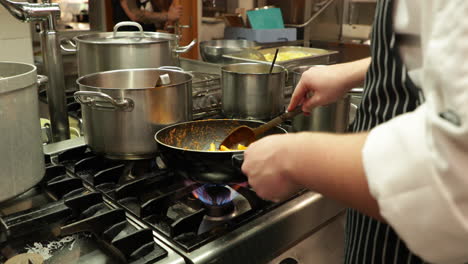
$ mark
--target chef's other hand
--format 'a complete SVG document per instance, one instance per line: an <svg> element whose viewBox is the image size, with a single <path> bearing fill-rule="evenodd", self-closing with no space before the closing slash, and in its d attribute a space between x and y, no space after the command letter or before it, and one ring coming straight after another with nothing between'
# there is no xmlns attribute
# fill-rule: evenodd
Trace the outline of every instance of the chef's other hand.
<svg viewBox="0 0 468 264"><path fill-rule="evenodd" d="M302 188L290 179L288 175L289 171L288 167L290 163L287 157L288 148L290 146L292 135L274 135L263 138L251 144L244 153L244 162L242 166L242 171L248 178L248 182L260 198L277 202L287 198Z"/></svg>
<svg viewBox="0 0 468 264"><path fill-rule="evenodd" d="M179 20L183 13L183 7L180 5L171 5L168 12L168 21L175 21Z"/></svg>
<svg viewBox="0 0 468 264"><path fill-rule="evenodd" d="M310 69L303 73L301 78L295 89L288 107L288 111L293 111L295 107L302 104L302 110L307 113L311 111L313 107L329 104L339 99L347 93L350 89L362 85L368 68L370 63L370 58L366 58L361 60L346 63L317 67L311 67Z"/></svg>

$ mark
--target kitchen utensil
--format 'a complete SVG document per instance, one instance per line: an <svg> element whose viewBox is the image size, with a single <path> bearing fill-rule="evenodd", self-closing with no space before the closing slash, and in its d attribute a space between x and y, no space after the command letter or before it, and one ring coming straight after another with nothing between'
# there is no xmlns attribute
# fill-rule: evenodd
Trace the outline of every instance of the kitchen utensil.
<svg viewBox="0 0 468 264"><path fill-rule="evenodd" d="M9 62L0 62L0 129L1 133L0 140L0 146L1 150L0 157L0 202L4 201L22 193L34 186L43 178L45 170L44 157L42 150L42 143L37 90L37 81L36 67L29 64Z"/></svg>
<svg viewBox="0 0 468 264"><path fill-rule="evenodd" d="M240 126L232 130L221 143L220 146L222 145L228 148L232 149L236 149L239 143L245 146L249 145L253 142L267 131L270 129L275 127L287 120L293 118L302 112L301 108L297 107L294 111L290 112L286 112L266 123L256 128L251 128L247 126Z"/></svg>
<svg viewBox="0 0 468 264"><path fill-rule="evenodd" d="M192 95L191 84L192 76L188 73L172 70L150 69L124 69L90 74L82 77L77 80L80 90L74 94L76 100L82 104L83 126L85 141L92 151L112 159L141 159L154 157L157 151L157 145L153 139L154 133L165 126L180 122L192 120ZM155 88L156 79L162 74L168 74L172 83L161 87Z"/></svg>
<svg viewBox="0 0 468 264"><path fill-rule="evenodd" d="M271 74L274 66L277 59L278 54L279 50L280 49L276 49L276 51L273 59L271 65L270 69L269 74Z"/></svg>
<svg viewBox="0 0 468 264"><path fill-rule="evenodd" d="M226 65L221 68L222 76L222 110L225 116L229 118L244 119L268 120L280 114L284 111L284 94L286 75L286 69L280 65L275 65L271 74L269 74L270 64L250 63L242 63L240 64L234 64Z"/></svg>
<svg viewBox="0 0 468 264"><path fill-rule="evenodd" d="M228 134L233 129L243 125L254 128L264 124L263 122L242 120L204 120L181 123L166 127L157 132L154 137L159 147L161 157L166 165L187 178L198 182L202 182L218 184L223 184L245 182L247 179L240 169L243 161L243 151L239 150L229 151L208 151L211 143L218 145ZM264 136L273 134L286 133L284 129L278 127L274 127L265 133Z"/></svg>
<svg viewBox="0 0 468 264"><path fill-rule="evenodd" d="M294 118L292 122L292 128L294 132L303 131L313 131L336 132L341 133L346 131L349 125L350 115L350 110L357 107L351 104L351 94L359 94L363 91L358 89L353 89L346 95L335 102L327 105L315 107L311 112L309 116L301 115ZM293 76L293 87L296 87L301 77L302 73L312 67L323 67L323 65L314 65L310 66L303 66L295 68L291 71Z"/></svg>
<svg viewBox="0 0 468 264"><path fill-rule="evenodd" d="M154 32L144 32L140 24L130 21L126 21L115 24L113 32L95 33L76 36L73 39L76 44L76 49L65 48L62 44L62 49L69 51L76 51L78 63L78 75L83 76L92 73L121 69L148 68L156 68L161 66L178 65L178 57L180 53L184 53L188 51L195 45L196 41L194 39L188 46L178 47L178 36L173 34ZM132 26L137 27L139 31L133 32L127 32L118 31L121 26Z"/></svg>
<svg viewBox="0 0 468 264"><path fill-rule="evenodd" d="M170 76L167 74L161 74L163 75L158 76L157 81L155 85L155 87L158 87L170 84Z"/></svg>
<svg viewBox="0 0 468 264"><path fill-rule="evenodd" d="M222 56L225 54L229 54L243 51L257 46L256 42L244 40L212 40L210 41L202 41L200 44L200 53L204 61L215 63L223 63L225 62Z"/></svg>

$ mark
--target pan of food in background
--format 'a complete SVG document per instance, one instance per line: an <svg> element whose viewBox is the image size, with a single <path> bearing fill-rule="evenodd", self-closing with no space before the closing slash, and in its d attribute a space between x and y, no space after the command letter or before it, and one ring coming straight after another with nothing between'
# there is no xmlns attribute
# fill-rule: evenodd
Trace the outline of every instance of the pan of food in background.
<svg viewBox="0 0 468 264"><path fill-rule="evenodd" d="M265 123L258 121L221 119L219 120L205 120L186 122L172 125L162 129L155 134L155 139L158 145L160 151L161 157L168 167L172 168L178 173L189 179L199 182L219 184L223 184L238 183L247 181L246 177L241 171L244 150L242 148L233 150L219 151L219 145L226 136L235 128L244 125L254 128ZM277 134L288 133L280 127L275 127L264 134L263 137L273 134ZM213 150L213 144L216 146Z"/></svg>
<svg viewBox="0 0 468 264"><path fill-rule="evenodd" d="M321 64L323 65L335 63L337 59L338 52L329 50L313 48L290 46L277 47L279 50L278 57L275 63L283 66L286 68L291 69L298 66L305 65L314 65ZM232 63L245 62L265 63L270 64L275 54L276 48L268 48L264 49L260 49L254 52L250 50L246 50L241 52L223 55L223 57ZM263 54L264 58L260 58L257 54L258 52Z"/></svg>

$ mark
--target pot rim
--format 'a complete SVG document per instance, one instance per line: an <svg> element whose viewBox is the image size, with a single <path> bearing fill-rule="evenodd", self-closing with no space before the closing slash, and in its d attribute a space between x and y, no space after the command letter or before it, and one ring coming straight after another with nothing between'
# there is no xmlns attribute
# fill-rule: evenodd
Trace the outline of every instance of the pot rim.
<svg viewBox="0 0 468 264"><path fill-rule="evenodd" d="M269 67L271 66L271 62L270 64L264 63L257 63L250 62L246 63L238 63L225 65L221 67L221 71L224 73L231 73L243 75L260 75L262 76L269 75L269 73L268 72L264 73L257 73L241 72L229 70L226 70L226 67L232 66L245 65L265 65ZM278 68L282 69L282 70L278 72L274 72L274 71L270 74L274 75L285 73L287 72L287 70L284 66L277 64L275 64L273 69Z"/></svg>
<svg viewBox="0 0 468 264"><path fill-rule="evenodd" d="M166 147L182 151L188 151L196 153L218 153L222 154L231 153L231 154L242 153L245 151L243 150L219 151L200 150L190 149L181 148L163 143L158 139L158 135L163 132L176 126L191 123L197 122L204 123L202 122L224 121L246 121L254 123L263 124L265 124L265 122L257 120L237 119L206 119L204 120L189 121L177 123L165 127L157 131L154 136L154 140L159 144ZM276 128L281 129L286 134L288 133L284 128L277 126L276 127Z"/></svg>
<svg viewBox="0 0 468 264"><path fill-rule="evenodd" d="M192 82L193 77L191 74L184 71L171 70L167 69L149 68L136 68L132 69L124 69L112 70L100 72L92 73L80 77L75 81L80 87L84 87L99 90L128 90L135 91L151 89L158 89L178 86ZM189 76L189 79L186 81L168 85L165 85L161 87L154 87L154 86L135 88L112 87L99 87L90 85L86 85L79 82L85 79L90 78L97 75L116 72L141 71L145 71L146 70L155 70L166 71L184 74Z"/></svg>
<svg viewBox="0 0 468 264"><path fill-rule="evenodd" d="M21 89L26 88L32 85L37 84L37 67L32 64L20 62L6 61L0 61L0 65L4 65L5 67L9 67L20 66L25 68L24 70L16 74L2 77L0 72L0 94L1 94Z"/></svg>
<svg viewBox="0 0 468 264"><path fill-rule="evenodd" d="M99 45L135 45L154 44L168 42L177 40L177 36L168 33L154 32L143 32L144 38L141 38L140 32L136 32L130 31L131 32L123 31L119 31L118 35L124 36L127 38L132 38L145 40L140 42L130 42L124 43L120 42L106 41L92 39L98 37L101 39L118 40L119 38L124 39L124 37L115 36L113 32L109 32L93 33L80 35L73 37L73 40L78 43L94 44Z"/></svg>

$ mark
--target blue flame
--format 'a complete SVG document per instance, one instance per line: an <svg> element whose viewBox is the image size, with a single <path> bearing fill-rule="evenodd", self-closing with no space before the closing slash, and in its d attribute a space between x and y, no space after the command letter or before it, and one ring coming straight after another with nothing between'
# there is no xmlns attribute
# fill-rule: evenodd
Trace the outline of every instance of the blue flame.
<svg viewBox="0 0 468 264"><path fill-rule="evenodd" d="M204 203L210 205L223 205L227 203L232 201L238 194L237 192L228 187L223 185L210 184L206 184L194 190L193 193L196 197ZM228 195L218 195L217 197L213 197L205 191L207 187L221 187L228 188L230 192L229 193Z"/></svg>

